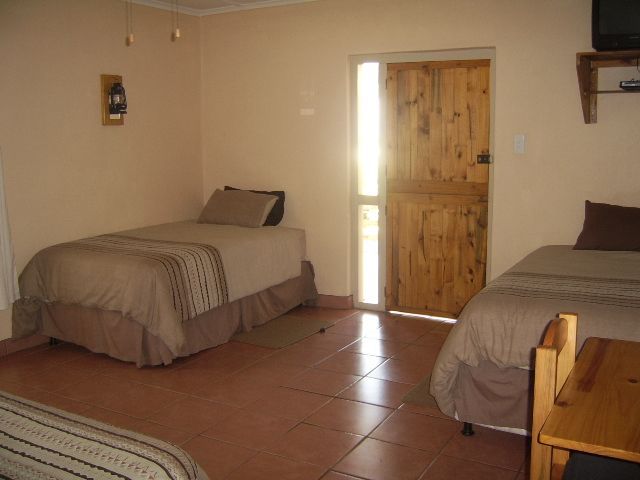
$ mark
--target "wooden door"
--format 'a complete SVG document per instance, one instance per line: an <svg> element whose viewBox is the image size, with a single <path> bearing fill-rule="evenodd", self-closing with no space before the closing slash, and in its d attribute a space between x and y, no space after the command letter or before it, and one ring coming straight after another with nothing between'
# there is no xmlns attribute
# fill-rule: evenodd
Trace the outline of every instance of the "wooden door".
<svg viewBox="0 0 640 480"><path fill-rule="evenodd" d="M477 155L489 155L490 73L490 60L465 60L391 64L387 65L387 250L386 309L390 309L455 317L470 298L485 285L488 206L487 202L489 170L488 165L477 163Z"/></svg>

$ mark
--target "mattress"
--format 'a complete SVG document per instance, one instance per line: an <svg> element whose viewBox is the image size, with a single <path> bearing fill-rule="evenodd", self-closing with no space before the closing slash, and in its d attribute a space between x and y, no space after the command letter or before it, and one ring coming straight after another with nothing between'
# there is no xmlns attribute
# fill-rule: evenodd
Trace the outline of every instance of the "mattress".
<svg viewBox="0 0 640 480"><path fill-rule="evenodd" d="M528 394L529 372L533 367L535 347L539 344L546 326L559 312L578 313L578 349L586 339L592 336L640 341L640 252L574 250L569 246L545 246L533 252L505 273L490 283L466 305L440 352L432 373L430 390L442 411L449 416L459 415L460 420L508 427L527 428L520 422L515 422L512 418L528 418L527 403L521 397ZM502 402L508 405L516 405L521 411L512 416L507 408L497 409L499 415L486 414ZM481 375L473 374L473 369L491 372L484 385ZM478 416L484 417L481 423L477 420Z"/></svg>
<svg viewBox="0 0 640 480"><path fill-rule="evenodd" d="M207 480L208 476L185 451L169 443L30 401L0 391L0 478L66 480L75 478L90 479L106 479Z"/></svg>

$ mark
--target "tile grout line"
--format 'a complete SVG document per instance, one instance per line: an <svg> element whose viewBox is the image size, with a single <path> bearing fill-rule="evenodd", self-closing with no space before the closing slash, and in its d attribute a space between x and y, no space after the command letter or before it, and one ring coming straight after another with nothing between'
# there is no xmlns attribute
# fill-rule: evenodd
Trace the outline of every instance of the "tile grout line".
<svg viewBox="0 0 640 480"><path fill-rule="evenodd" d="M305 461L266 451L267 447L257 450L233 442L210 437L204 434L206 430L189 436L178 444L183 445L198 437L210 439L254 452L252 456L233 468L225 477L233 476L232 474L262 453L279 457L289 460L318 467L325 469L321 477L334 469L342 461L367 440L373 440L391 445L409 448L428 453L433 451L426 450L372 437L375 431L391 419L398 412L414 415L425 415L436 419L441 417L427 413L403 411L402 408L405 403L401 401L397 406L382 405L361 400L339 397L365 378L405 385L415 385L385 378L370 377L369 374L389 360L393 359L409 347L413 345L429 349L439 350L442 344L428 345L417 343L419 339L433 333L446 335L446 331L439 330L445 322L440 322L429 330L419 335L410 341L399 340L392 338L383 338L367 337L363 335L353 335L346 333L332 333L327 329L328 334L356 338L346 345L331 353L328 357L314 363L309 367L293 363L289 365L305 368L301 373L291 376L291 379L312 370L317 370L358 377L355 381L333 394L321 393L281 384L285 381L273 385L274 388L284 388L289 390L319 395L325 399L323 403L310 411L301 419L288 419L296 421L288 430L276 438L280 438L285 434L302 425L308 425L332 431L360 437L357 443L346 452L332 465L328 468ZM390 412L364 435L344 431L334 427L329 427L308 423L308 419L335 399L388 409ZM320 368L321 364L339 353L344 351L358 355L369 356L385 359L381 364L363 374L354 374ZM206 401L214 405L223 405L230 406L239 411L246 410L249 404L240 406L227 404L199 396L194 392L188 392L149 383L142 378L136 379L124 378L129 382L181 395L183 398L176 398L157 410L158 412L173 405L187 398L191 398ZM400 343L405 344L402 348L389 357L349 350L356 343L365 339L371 339L372 341ZM152 412L149 416L142 418L124 413L63 395L49 388L32 387L26 380L25 383L15 382L16 384L61 397L91 407L98 408L144 422L163 427L180 432L188 433L177 428L169 427L148 418L157 412ZM444 451L454 438L455 434L444 443L435 455L433 459L416 478L422 478L439 458L447 457L461 461L467 461L496 468L514 473L514 479L518 477L526 465L526 460L522 462L517 470L475 460L469 460L455 456L445 454ZM252 354L237 354L241 357L252 359L249 363L216 379L216 382L223 381L248 370L267 360L273 361L275 355L289 347L281 349L276 349L263 356L256 357ZM109 370L109 366L95 370L87 379L102 375L114 378L118 376L117 369ZM183 364L176 367L173 371L180 372L198 359L187 359ZM336 326L347 319L351 319L358 315L359 311L355 311L350 314L336 321L332 326ZM48 351L59 346L34 349L24 357ZM62 365L78 360L73 358L56 363ZM382 320L398 318L394 316L379 317ZM397 361L412 363L416 362L396 358ZM73 383L70 387L86 380L84 379ZM288 418L281 415L272 415L278 418ZM214 425L224 421L225 417L217 421ZM382 329L385 325L381 322L378 330ZM91 351L82 356L94 355ZM356 478L367 479L356 474ZM307 338L322 334L316 333ZM387 326L394 327L395 323ZM26 377L37 375L33 374Z"/></svg>

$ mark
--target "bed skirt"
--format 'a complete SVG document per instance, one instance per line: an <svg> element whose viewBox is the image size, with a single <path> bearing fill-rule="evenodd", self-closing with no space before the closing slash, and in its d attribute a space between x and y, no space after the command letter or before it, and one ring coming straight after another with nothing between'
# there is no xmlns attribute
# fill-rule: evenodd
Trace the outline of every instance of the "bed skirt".
<svg viewBox="0 0 640 480"><path fill-rule="evenodd" d="M37 333L83 346L96 353L104 353L114 358L135 363L139 366L169 364L176 358L161 339L151 334L141 325L117 312L72 305L52 303L44 305L41 311L41 327ZM227 342L234 334L251 329L283 314L317 295L311 262L302 262L302 274L273 287L205 312L183 323L186 340L176 357L187 356Z"/></svg>
<svg viewBox="0 0 640 480"><path fill-rule="evenodd" d="M454 400L458 419L462 421L477 424L526 430L531 432L531 408L532 404L531 393L533 389L533 372L529 370L516 368L500 368L491 362L486 360L480 362L478 366L474 367L464 364L460 366L454 393Z"/></svg>

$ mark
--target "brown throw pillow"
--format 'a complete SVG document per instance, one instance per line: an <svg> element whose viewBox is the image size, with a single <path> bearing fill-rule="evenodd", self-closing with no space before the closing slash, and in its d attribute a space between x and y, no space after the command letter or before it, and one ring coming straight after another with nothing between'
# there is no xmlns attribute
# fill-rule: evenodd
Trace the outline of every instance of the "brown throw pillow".
<svg viewBox="0 0 640 480"><path fill-rule="evenodd" d="M619 206L601 203L593 203L587 200L585 204L585 218L583 228L573 248L577 250L599 250L622 251L640 251L640 208Z"/></svg>
<svg viewBox="0 0 640 480"><path fill-rule="evenodd" d="M237 190L232 190L224 191L217 189L212 195L205 206L198 220L198 223L204 223L234 225L249 227L259 227L263 225L268 214L277 200L277 196L254 193L249 191Z"/></svg>
<svg viewBox="0 0 640 480"><path fill-rule="evenodd" d="M278 197L278 199L269 213L265 221L264 226L276 226L282 221L284 213L285 199L285 191L269 191L251 190L247 190L255 193L259 193L263 194L274 195ZM225 186L223 190L241 190L234 187L229 186Z"/></svg>

